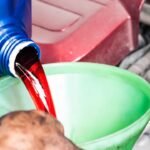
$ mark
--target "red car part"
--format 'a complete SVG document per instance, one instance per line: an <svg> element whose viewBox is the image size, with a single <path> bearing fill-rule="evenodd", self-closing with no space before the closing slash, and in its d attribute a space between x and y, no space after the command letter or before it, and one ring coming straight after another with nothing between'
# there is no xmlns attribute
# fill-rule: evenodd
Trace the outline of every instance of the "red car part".
<svg viewBox="0 0 150 150"><path fill-rule="evenodd" d="M85 61L102 63L114 65L118 64L126 55L136 48L138 43L139 21L139 17L140 9L144 1L145 0L80 0L33 0L33 16L32 37L34 41L38 43L41 49L41 57L42 63L58 62L75 61Z"/></svg>

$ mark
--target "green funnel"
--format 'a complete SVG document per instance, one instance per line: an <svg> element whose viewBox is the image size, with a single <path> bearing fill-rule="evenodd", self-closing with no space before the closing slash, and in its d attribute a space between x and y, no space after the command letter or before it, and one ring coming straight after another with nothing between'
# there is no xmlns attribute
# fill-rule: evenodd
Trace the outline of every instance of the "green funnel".
<svg viewBox="0 0 150 150"><path fill-rule="evenodd" d="M57 64L53 64L44 66L53 96L58 118L63 124L65 128L66 135L78 145L84 149L89 150L131 150L150 118L150 87L148 83L141 78L133 74L115 67L104 65L88 63L61 63ZM9 111L24 109L33 109L34 106L30 97L23 84L17 79L9 77L5 77L0 79L0 113L1 115Z"/></svg>

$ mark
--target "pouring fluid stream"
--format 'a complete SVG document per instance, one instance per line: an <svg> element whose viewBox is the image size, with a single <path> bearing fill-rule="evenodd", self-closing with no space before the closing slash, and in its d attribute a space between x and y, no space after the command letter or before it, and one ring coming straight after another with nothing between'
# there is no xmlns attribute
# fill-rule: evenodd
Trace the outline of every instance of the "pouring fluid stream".
<svg viewBox="0 0 150 150"><path fill-rule="evenodd" d="M17 56L15 65L15 69L17 74L23 82L31 96L37 109L42 111L47 112L56 117L56 114L52 98L48 83L42 66L37 55L34 54L36 54L35 51L31 52L31 48L30 47L25 49L25 54L23 49L18 56ZM27 52L28 50L29 52L29 53Z"/></svg>

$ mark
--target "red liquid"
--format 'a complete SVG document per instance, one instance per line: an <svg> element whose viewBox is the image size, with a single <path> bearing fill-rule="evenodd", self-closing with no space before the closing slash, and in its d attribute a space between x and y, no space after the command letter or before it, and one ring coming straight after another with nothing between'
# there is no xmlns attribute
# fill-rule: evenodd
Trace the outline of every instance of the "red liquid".
<svg viewBox="0 0 150 150"><path fill-rule="evenodd" d="M37 109L40 110L47 112L51 114L55 117L56 117L56 115L52 98L49 88L47 80L42 66L38 58L36 51L31 47L26 47L28 48L23 49L18 55L16 59L16 63L15 67L17 75L20 77L30 94L35 104Z"/></svg>

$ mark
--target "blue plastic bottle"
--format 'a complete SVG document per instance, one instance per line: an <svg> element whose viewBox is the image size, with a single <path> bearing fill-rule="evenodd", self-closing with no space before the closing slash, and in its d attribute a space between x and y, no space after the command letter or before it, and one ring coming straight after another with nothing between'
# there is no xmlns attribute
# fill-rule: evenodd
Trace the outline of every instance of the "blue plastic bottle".
<svg viewBox="0 0 150 150"><path fill-rule="evenodd" d="M0 75L9 75L16 76L15 70L14 67L15 63L15 59L19 52L26 47L30 46L31 47L36 50L39 55L39 49L37 45L30 39L31 33L31 0L0 0Z"/></svg>

